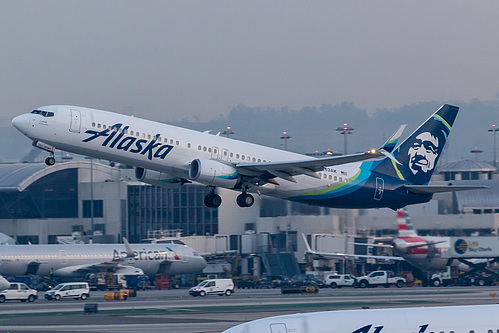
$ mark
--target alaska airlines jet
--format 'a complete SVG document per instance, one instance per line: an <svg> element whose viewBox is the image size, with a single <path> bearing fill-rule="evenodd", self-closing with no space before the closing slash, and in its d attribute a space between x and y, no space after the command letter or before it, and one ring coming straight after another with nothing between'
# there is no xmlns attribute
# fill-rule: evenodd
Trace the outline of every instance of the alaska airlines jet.
<svg viewBox="0 0 499 333"><path fill-rule="evenodd" d="M223 333L328 333L438 333L488 333L499 332L499 305L492 305L453 306L441 307L404 308L392 309L375 309L330 311L284 315L255 320L236 326L225 331Z"/></svg>
<svg viewBox="0 0 499 333"><path fill-rule="evenodd" d="M241 207L251 207L255 199L250 193L262 194L313 205L338 208L372 208L389 207L394 209L431 200L433 193L482 188L470 186L444 186L428 185L458 112L458 107L444 104L398 147L394 149L405 126L400 127L380 149L362 153L320 159L209 134L105 111L73 106L47 106L38 108L30 113L21 115L12 120L13 126L33 141L33 145L51 153L46 162L49 166L55 163L54 150L58 149L135 166L137 179L148 184L175 187L193 181L209 186L211 190L204 200L207 207L219 207L222 199L215 192L216 186L241 191L236 203Z"/></svg>
<svg viewBox="0 0 499 333"><path fill-rule="evenodd" d="M9 275L22 275L29 274L48 275L53 268L55 276L70 278L83 277L90 273L110 272L133 275L145 274L149 275L160 274L188 274L200 271L206 267L206 261L191 248L181 244L129 244L125 241L125 244L79 244L57 245L22 245L2 246L0 253L0 274Z"/></svg>

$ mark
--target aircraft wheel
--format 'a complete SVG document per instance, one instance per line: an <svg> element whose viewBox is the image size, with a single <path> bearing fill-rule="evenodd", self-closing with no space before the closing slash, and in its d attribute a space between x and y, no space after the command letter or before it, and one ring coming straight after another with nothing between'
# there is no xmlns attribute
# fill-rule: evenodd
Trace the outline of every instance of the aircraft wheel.
<svg viewBox="0 0 499 333"><path fill-rule="evenodd" d="M47 157L45 160L45 164L49 166L51 166L55 164L56 162L55 158L53 157Z"/></svg>
<svg viewBox="0 0 499 333"><path fill-rule="evenodd" d="M220 206L222 202L222 201L221 197L217 194L209 194L205 197L204 202L207 207L214 208L216 208Z"/></svg>
<svg viewBox="0 0 499 333"><path fill-rule="evenodd" d="M237 198L236 200L237 204L241 207L251 207L254 203L254 197L250 194L245 193L241 193Z"/></svg>

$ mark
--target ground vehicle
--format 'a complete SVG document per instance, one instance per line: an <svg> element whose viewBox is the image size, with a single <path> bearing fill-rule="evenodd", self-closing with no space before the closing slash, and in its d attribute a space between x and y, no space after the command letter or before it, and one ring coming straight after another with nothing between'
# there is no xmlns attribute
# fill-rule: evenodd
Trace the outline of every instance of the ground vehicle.
<svg viewBox="0 0 499 333"><path fill-rule="evenodd" d="M358 287L362 288L371 287L375 287L379 285L383 285L384 287L388 287L393 284L399 288L403 287L406 281L404 278L399 277L395 277L393 272L389 271L374 271L365 276L362 276L357 278L358 283Z"/></svg>
<svg viewBox="0 0 499 333"><path fill-rule="evenodd" d="M195 297L200 295L202 297L208 294L217 294L220 296L224 295L229 296L234 292L234 284L232 279L209 279L203 281L196 286L191 288L189 291L189 294Z"/></svg>
<svg viewBox="0 0 499 333"><path fill-rule="evenodd" d="M62 283L58 285L51 290L46 292L45 293L44 297L49 300L59 300L62 298L69 298L80 299L84 300L90 296L90 290L89 286L87 282L71 282L69 283Z"/></svg>
<svg viewBox="0 0 499 333"><path fill-rule="evenodd" d="M38 297L38 292L34 289L30 289L25 283L11 282L9 288L0 292L0 303L2 303L6 300L19 300L23 302L29 301L30 302L34 302Z"/></svg>
<svg viewBox="0 0 499 333"><path fill-rule="evenodd" d="M330 274L332 275L327 275L324 280L326 284L330 286L332 288L340 288L345 286L352 287L357 284L356 283L356 279L353 275L349 274Z"/></svg>
<svg viewBox="0 0 499 333"><path fill-rule="evenodd" d="M271 287L274 288L278 288L282 287L289 286L291 285L291 281L288 278L281 275L277 276L271 281Z"/></svg>
<svg viewBox="0 0 499 333"><path fill-rule="evenodd" d="M314 275L305 275L301 274L299 275L293 276L291 280L291 285L294 286L315 286L319 288L327 287L327 285L318 277Z"/></svg>

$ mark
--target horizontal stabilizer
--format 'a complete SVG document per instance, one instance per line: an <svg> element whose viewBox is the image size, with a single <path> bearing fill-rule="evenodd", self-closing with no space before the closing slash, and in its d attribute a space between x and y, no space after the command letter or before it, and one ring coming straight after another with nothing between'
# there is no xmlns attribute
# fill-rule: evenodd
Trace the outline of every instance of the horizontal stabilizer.
<svg viewBox="0 0 499 333"><path fill-rule="evenodd" d="M470 185L404 185L409 191L418 194L428 194L439 193L459 191L470 190L488 189L488 186Z"/></svg>

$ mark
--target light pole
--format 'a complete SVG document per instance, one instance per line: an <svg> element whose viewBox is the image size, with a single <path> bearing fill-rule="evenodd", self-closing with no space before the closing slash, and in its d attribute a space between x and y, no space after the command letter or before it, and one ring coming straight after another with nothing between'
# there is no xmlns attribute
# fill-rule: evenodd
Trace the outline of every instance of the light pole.
<svg viewBox="0 0 499 333"><path fill-rule="evenodd" d="M231 127L229 126L227 126L226 130L225 130L220 134L225 135L226 135L227 138L229 138L231 134L235 134L231 129Z"/></svg>
<svg viewBox="0 0 499 333"><path fill-rule="evenodd" d="M496 149L496 133L499 129L494 123L488 131L491 132L493 132L494 136L494 159L493 163L494 167L497 167Z"/></svg>
<svg viewBox="0 0 499 333"><path fill-rule="evenodd" d="M349 127L347 123L344 123L342 127L339 127L335 130L341 134L344 135L344 152L345 156L348 152L347 149L347 136L348 134L352 134L353 128Z"/></svg>
<svg viewBox="0 0 499 333"><path fill-rule="evenodd" d="M281 139L285 140L284 141L285 150L287 151L287 143L288 139L291 139L291 135L290 137L287 131L284 131L282 136L279 138Z"/></svg>

